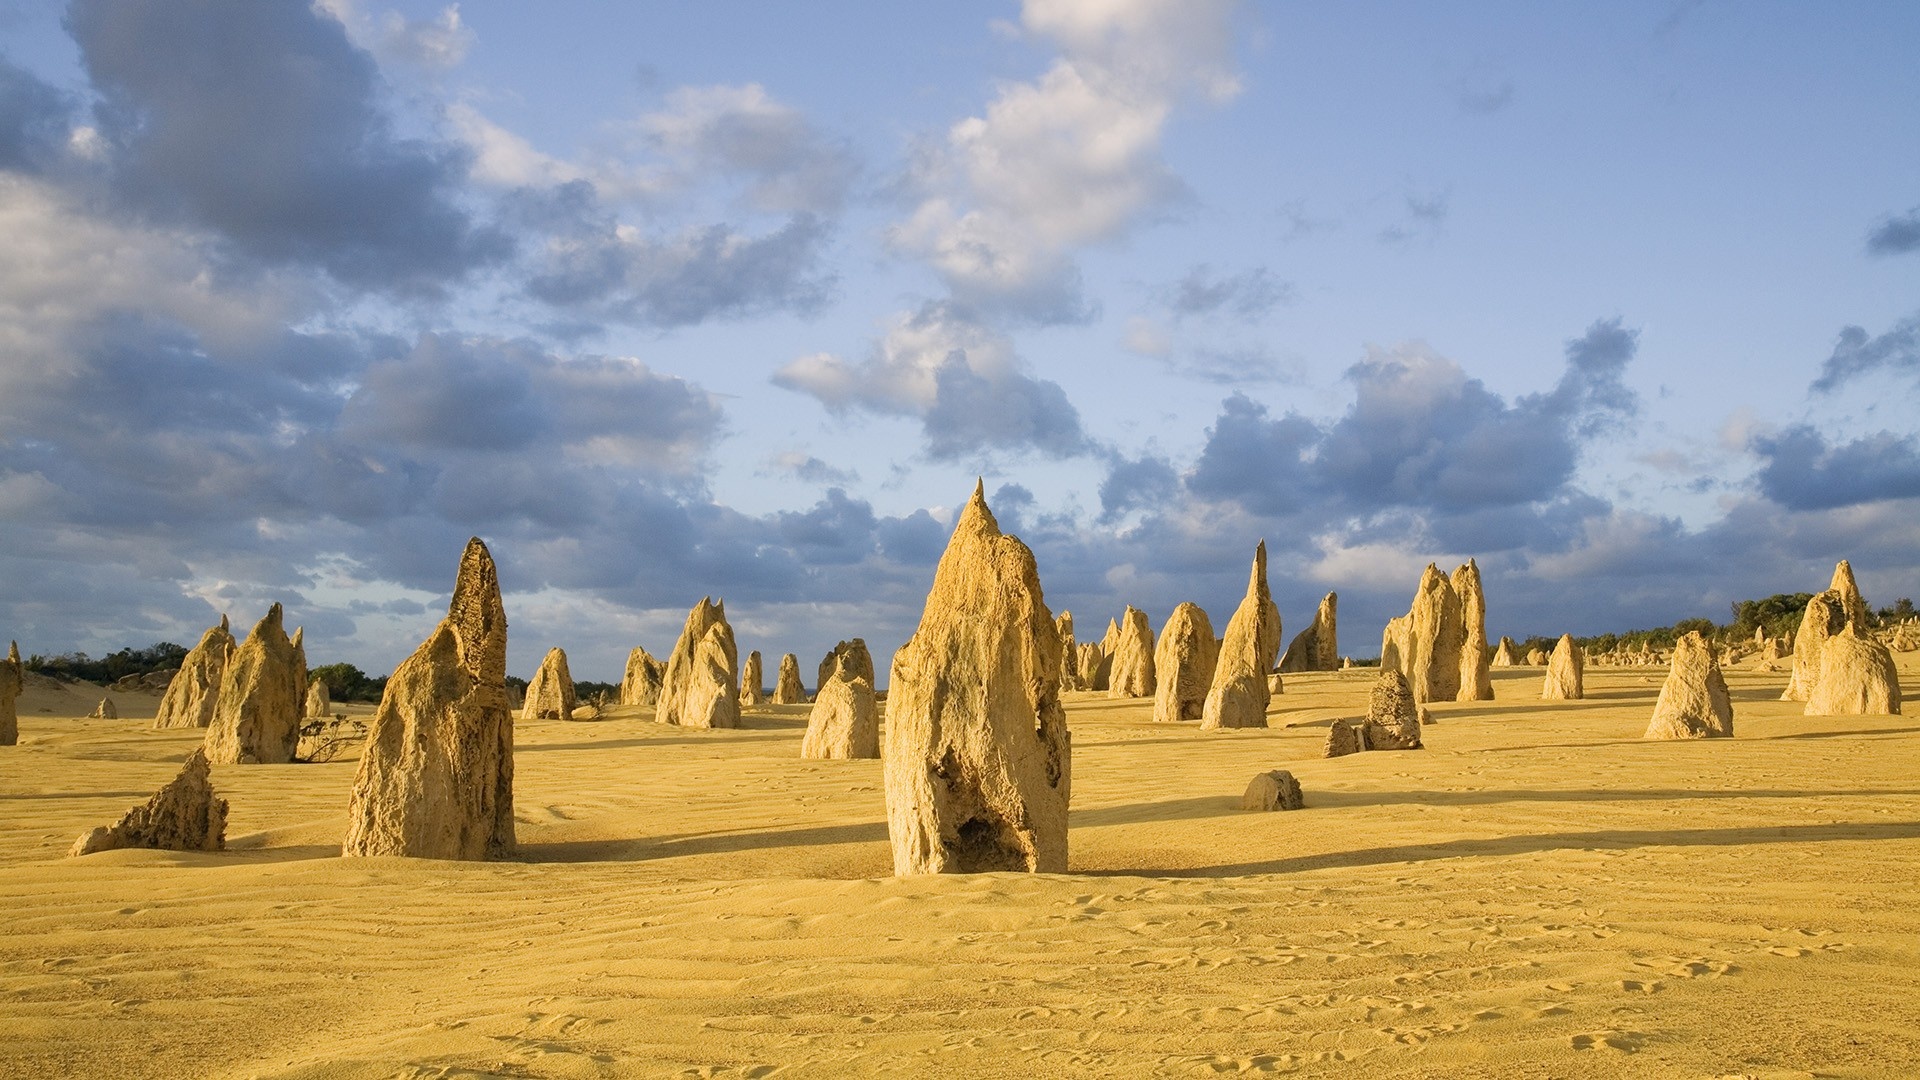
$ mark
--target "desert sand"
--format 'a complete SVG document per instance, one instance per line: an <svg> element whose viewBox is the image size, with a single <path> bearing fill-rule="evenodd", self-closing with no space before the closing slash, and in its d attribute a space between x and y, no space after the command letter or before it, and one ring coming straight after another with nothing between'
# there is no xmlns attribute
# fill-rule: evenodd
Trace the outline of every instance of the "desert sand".
<svg viewBox="0 0 1920 1080"><path fill-rule="evenodd" d="M32 680L20 700L21 744L0 753L0 1075L133 1077L1188 1076L1262 1072L1351 1077L1913 1077L1920 1064L1920 722L1905 716L1808 717L1781 696L1788 675L1730 669L1737 737L1677 743L1642 740L1664 670L1588 668L1585 701L1540 701L1541 668L1495 668L1496 701L1434 702L1424 750L1320 758L1329 720L1363 714L1374 669L1289 675L1263 729L1211 732L1152 721L1153 701L1066 694L1074 748L1069 873L892 877L879 760L802 761L807 706L749 708L735 731L661 726L647 706L612 707L600 722L517 724L517 857L492 864L338 856L356 762L214 767L214 784L232 806L225 853L118 851L67 859L76 836L116 818L172 778L203 732L149 730L158 695L113 695L121 720L86 719L103 692ZM1237 809L1251 778L1278 767L1299 778L1307 806L1287 813ZM1902 653L1902 683L1920 686L1920 653Z"/></svg>

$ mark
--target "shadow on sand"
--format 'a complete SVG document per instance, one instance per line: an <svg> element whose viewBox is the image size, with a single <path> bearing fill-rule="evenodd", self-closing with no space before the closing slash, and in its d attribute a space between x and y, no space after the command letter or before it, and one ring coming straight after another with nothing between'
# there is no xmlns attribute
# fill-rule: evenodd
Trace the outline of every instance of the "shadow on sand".
<svg viewBox="0 0 1920 1080"><path fill-rule="evenodd" d="M662 837L522 843L515 860L537 863L604 862L636 862L688 856L778 848L850 843L885 842L889 836L885 821L845 825L819 826L767 832L667 835Z"/></svg>

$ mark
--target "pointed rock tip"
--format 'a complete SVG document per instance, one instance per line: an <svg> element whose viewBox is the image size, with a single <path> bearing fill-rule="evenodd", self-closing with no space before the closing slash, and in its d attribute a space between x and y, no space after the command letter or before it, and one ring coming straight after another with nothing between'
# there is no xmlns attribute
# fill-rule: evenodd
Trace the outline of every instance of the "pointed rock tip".
<svg viewBox="0 0 1920 1080"><path fill-rule="evenodd" d="M231 631L228 613L223 612L220 621L220 629L230 632Z"/></svg>
<svg viewBox="0 0 1920 1080"><path fill-rule="evenodd" d="M997 520L987 503L984 494L984 480L977 477L976 486L956 524L956 534L969 527L976 528L983 528L994 535L999 535L1000 531Z"/></svg>

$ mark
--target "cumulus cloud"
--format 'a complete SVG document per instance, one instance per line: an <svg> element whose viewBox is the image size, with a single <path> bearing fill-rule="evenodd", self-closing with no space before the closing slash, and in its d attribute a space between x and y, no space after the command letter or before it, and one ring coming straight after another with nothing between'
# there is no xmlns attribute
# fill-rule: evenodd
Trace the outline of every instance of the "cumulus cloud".
<svg viewBox="0 0 1920 1080"><path fill-rule="evenodd" d="M246 255L269 263L314 266L352 287L433 291L508 253L505 235L476 224L456 200L468 161L458 149L399 137L381 106L373 58L350 43L340 22L303 5L183 3L133 6L81 0L70 8L66 23L100 98L98 132L112 150L112 169L121 196L157 219L213 229Z"/></svg>
<svg viewBox="0 0 1920 1080"><path fill-rule="evenodd" d="M1832 352L1823 364L1821 374L1811 385L1812 390L1822 393L1830 393L1854 378L1873 372L1883 370L1901 374L1920 374L1920 313L1906 318L1879 336L1871 336L1863 327L1852 325L1843 328Z"/></svg>
<svg viewBox="0 0 1920 1080"><path fill-rule="evenodd" d="M1230 0L1178 4L1169 0L1028 0L1020 18L1024 31L1060 50L1049 69L1035 80L1006 84L981 115L959 121L918 156L908 181L919 200L907 218L889 232L895 250L928 262L960 302L1043 322L1073 321L1088 316L1073 255L1081 247L1118 236L1184 190L1160 155L1164 128L1177 105L1194 98L1224 102L1240 89L1233 70L1233 21L1237 5Z"/></svg>
<svg viewBox="0 0 1920 1080"><path fill-rule="evenodd" d="M462 20L458 4L450 4L429 20L412 20L397 12L389 11L376 16L367 13L356 0L317 0L316 6L340 22L356 45L373 53L385 61L410 64L432 71L450 70L462 63L475 41L475 34Z"/></svg>
<svg viewBox="0 0 1920 1080"><path fill-rule="evenodd" d="M1129 512L1138 509L1150 509L1166 504L1178 492L1179 476L1168 458L1155 455L1143 455L1137 458L1115 455L1109 460L1107 472L1098 490L1102 511L1099 520L1109 523L1117 521Z"/></svg>
<svg viewBox="0 0 1920 1080"><path fill-rule="evenodd" d="M1812 426L1802 424L1755 438L1750 446L1765 462L1757 477L1762 493L1779 504L1797 510L1815 510L1851 506L1869 502L1920 496L1920 443L1913 437L1880 432L1841 444L1832 444Z"/></svg>
<svg viewBox="0 0 1920 1080"><path fill-rule="evenodd" d="M1869 253L1875 255L1896 255L1920 251L1920 207L1914 207L1902 215L1888 215L1871 230L1867 238L1866 246Z"/></svg>
<svg viewBox="0 0 1920 1080"><path fill-rule="evenodd" d="M0 170L39 171L54 161L68 141L73 104L66 96L34 75L0 56Z"/></svg>
<svg viewBox="0 0 1920 1080"><path fill-rule="evenodd" d="M928 455L937 460L954 460L1001 451L1036 451L1060 458L1085 453L1090 445L1077 412L1058 384L1026 374L1006 336L949 304L930 303L915 312L898 316L869 358L856 364L826 353L797 358L773 375L775 384L811 395L833 411L856 408L887 415L916 417L921 421Z"/></svg>

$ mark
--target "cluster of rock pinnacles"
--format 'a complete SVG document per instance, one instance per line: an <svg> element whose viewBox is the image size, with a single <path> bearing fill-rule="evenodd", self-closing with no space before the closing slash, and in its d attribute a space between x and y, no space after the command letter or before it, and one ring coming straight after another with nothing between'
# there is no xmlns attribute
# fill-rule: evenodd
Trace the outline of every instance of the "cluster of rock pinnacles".
<svg viewBox="0 0 1920 1080"><path fill-rule="evenodd" d="M1129 606L1100 642L1075 643L1072 613L1048 611L1031 549L1003 533L977 485L938 564L919 626L894 656L883 746L872 656L861 638L840 641L821 661L800 755L814 759L883 758L888 826L896 874L1065 870L1072 753L1060 693L1093 690L1119 697L1153 697L1155 721L1198 721L1202 730L1262 728L1282 672L1338 671L1335 594L1327 594L1311 622L1280 655L1281 619L1268 587L1266 545L1257 544L1244 595L1219 638L1197 604L1179 604L1156 641L1144 613ZM513 707L505 675L507 623L492 555L477 537L462 554L446 618L392 674L370 725L350 798L343 854L479 860L513 853ZM156 728L204 727L208 733L175 779L112 826L93 829L73 845L76 855L122 847L220 850L228 807L211 786L211 766L294 761L303 716L327 722L327 687L308 684L300 631L286 636L278 604L236 645L225 617L188 653L161 700ZM1449 575L1427 566L1407 615L1389 621L1366 716L1330 724L1325 756L1421 748L1428 702L1491 700L1490 668L1518 666L1512 639L1489 646L1479 570L1471 559ZM723 604L704 597L692 610L666 659L633 649L619 691L619 704L653 708L659 722L697 728L738 728L744 705L806 703L796 655L785 653L769 696L758 651L741 667ZM1792 679L1784 698L1808 701L1807 713L1898 713L1901 693L1888 647L1864 632L1867 608L1844 560L1828 589L1809 602L1794 643ZM1666 739L1732 735L1732 714L1715 647L1696 631L1678 640L1646 736ZM550 649L525 693L522 720L569 719L578 707L564 652ZM1542 699L1581 700L1586 656L1570 635L1562 635L1550 656L1534 649L1526 662L1546 668ZM1245 810L1297 809L1304 801L1290 772L1257 773L1241 799ZM0 667L0 746L17 738L14 704L24 676L16 644Z"/></svg>

